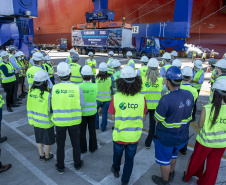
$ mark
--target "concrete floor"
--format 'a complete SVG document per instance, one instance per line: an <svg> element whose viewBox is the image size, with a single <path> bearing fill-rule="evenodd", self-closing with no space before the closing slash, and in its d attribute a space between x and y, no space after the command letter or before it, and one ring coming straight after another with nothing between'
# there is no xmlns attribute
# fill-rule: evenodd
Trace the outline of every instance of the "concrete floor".
<svg viewBox="0 0 226 185"><path fill-rule="evenodd" d="M39 161L39 155L36 147L33 127L28 124L26 112L26 100L23 100L22 106L18 108L15 108L13 113L8 113L5 109L5 104L3 108L2 135L8 137L8 140L4 143L0 144L1 151L1 160L3 164L12 163L12 168L8 171L0 174L0 185L15 185L19 184L28 185L33 184L31 185L51 184L49 185L62 184L66 185L75 184L87 185L86 184L116 185L120 184L120 179L115 179L110 170L112 163L113 148L112 139L112 129L113 123L109 118L107 131L103 132L97 129L98 146L98 150L94 153L87 152L81 156L84 161L84 166L80 172L75 172L73 165L72 150L70 140L67 136L65 148L65 161L66 167L64 175L59 175L55 169L56 158L46 163ZM144 142L148 134L144 131L139 142L135 159L133 171L129 184L140 185L146 184L150 185L154 184L151 179L152 174L159 175L161 174L159 165L155 163L155 158L154 143L149 151L144 148ZM197 131L195 122L190 127L190 135L195 134L189 141L188 151L186 156L179 154L176 167L176 176L172 185L184 185L182 184L192 185L196 185L196 178L192 178L189 183L183 183L181 179L186 168L187 162L192 152L195 142L195 138ZM208 82L210 77L210 73L205 73L205 81L201 91L198 104L197 118L198 120L202 105L203 106L208 101L209 91L209 86ZM226 185L226 179L225 175L226 165L226 160L222 159L221 165L216 185ZM49 54L55 63L54 68L61 61L65 61L65 60L69 53L52 51ZM95 57L98 63L107 61L107 55L98 53ZM187 65L192 66L190 59L182 59L183 63L183 67ZM124 66L128 61L120 56L114 56L119 59ZM88 56L80 56L80 64L83 65ZM144 123L144 129L148 129L148 116ZM54 144L51 149L52 153L56 154L56 144ZM4 91L0 88L0 93L5 97ZM141 67L136 59L137 64L136 67ZM122 162L122 168L124 163L124 156ZM59 78L55 80L59 82ZM122 175L122 171L121 169L120 175Z"/></svg>

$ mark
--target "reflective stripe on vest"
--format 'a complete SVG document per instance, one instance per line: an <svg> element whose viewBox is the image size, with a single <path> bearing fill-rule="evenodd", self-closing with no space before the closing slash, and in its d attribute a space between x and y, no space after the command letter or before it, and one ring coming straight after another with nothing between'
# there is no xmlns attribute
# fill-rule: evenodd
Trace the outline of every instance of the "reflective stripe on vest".
<svg viewBox="0 0 226 185"><path fill-rule="evenodd" d="M0 95L0 109L4 103L5 105L4 98L3 100L2 95Z"/></svg>
<svg viewBox="0 0 226 185"><path fill-rule="evenodd" d="M94 75L96 75L96 69L92 67L93 63L96 67L96 60L93 59L92 61L89 59L86 60L87 64L88 65L92 68L93 74Z"/></svg>
<svg viewBox="0 0 226 185"><path fill-rule="evenodd" d="M40 67L35 66L31 66L33 67L29 68L26 74L28 83L29 85L29 91L30 91L32 84L33 86L34 80L33 80L35 72L37 72L39 70L44 70L39 66Z"/></svg>
<svg viewBox="0 0 226 185"><path fill-rule="evenodd" d="M115 128L115 129L118 133L122 131L133 131L131 132L138 131L142 131L142 128L138 127L134 127L136 128L126 128L119 130L121 129Z"/></svg>
<svg viewBox="0 0 226 185"><path fill-rule="evenodd" d="M194 81L196 81L200 80L200 78L203 72L203 70L199 70L198 73L197 71L194 77ZM202 84L193 83L193 87L197 89L198 90L200 90L202 86Z"/></svg>
<svg viewBox="0 0 226 185"><path fill-rule="evenodd" d="M111 74L115 73L114 72L114 70L112 66L111 65L108 69L108 73ZM107 66L110 62L111 61L113 60L113 58L109 58L107 62Z"/></svg>
<svg viewBox="0 0 226 185"><path fill-rule="evenodd" d="M82 76L80 72L81 66L79 64L75 63L71 63L70 65L71 69L71 78L70 79L72 82L77 84L82 82Z"/></svg>
<svg viewBox="0 0 226 185"><path fill-rule="evenodd" d="M132 63L134 64L134 71L135 69L135 63L133 59L131 59L129 60L127 65L131 65L129 64Z"/></svg>
<svg viewBox="0 0 226 185"><path fill-rule="evenodd" d="M100 78L97 78L95 83L97 84L98 89L98 93L97 100L102 101L100 102L110 101L111 99L111 86L112 84L111 77L109 77L105 80L100 80Z"/></svg>
<svg viewBox="0 0 226 185"><path fill-rule="evenodd" d="M3 72L1 72L1 75L2 83L9 83L15 81L16 81L16 76L15 75L8 77L5 76ZM14 69L11 63L9 61L7 64L4 62L3 61L1 65L5 65L9 73L15 72L14 71Z"/></svg>
<svg viewBox="0 0 226 185"><path fill-rule="evenodd" d="M216 74L215 70L214 69L211 75L211 76L210 80L212 84L213 83L216 81L212 78L214 78Z"/></svg>

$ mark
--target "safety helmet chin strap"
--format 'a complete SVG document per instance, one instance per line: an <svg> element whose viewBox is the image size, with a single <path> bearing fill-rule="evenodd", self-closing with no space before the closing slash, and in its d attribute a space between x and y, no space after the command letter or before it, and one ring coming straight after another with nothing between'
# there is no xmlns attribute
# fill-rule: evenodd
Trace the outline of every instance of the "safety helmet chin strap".
<svg viewBox="0 0 226 185"><path fill-rule="evenodd" d="M135 77L134 79L130 81L125 79L124 77L123 80L127 83L134 83L135 81Z"/></svg>

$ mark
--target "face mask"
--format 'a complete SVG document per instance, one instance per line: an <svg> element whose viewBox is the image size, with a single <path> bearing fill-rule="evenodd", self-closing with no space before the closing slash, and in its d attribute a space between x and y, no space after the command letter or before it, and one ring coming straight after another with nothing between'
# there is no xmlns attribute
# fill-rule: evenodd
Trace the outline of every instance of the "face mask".
<svg viewBox="0 0 226 185"><path fill-rule="evenodd" d="M197 72L201 69L198 68L196 68L195 71Z"/></svg>
<svg viewBox="0 0 226 185"><path fill-rule="evenodd" d="M50 61L47 61L48 64L50 64Z"/></svg>
<svg viewBox="0 0 226 185"><path fill-rule="evenodd" d="M26 57L22 57L23 61L25 58Z"/></svg>

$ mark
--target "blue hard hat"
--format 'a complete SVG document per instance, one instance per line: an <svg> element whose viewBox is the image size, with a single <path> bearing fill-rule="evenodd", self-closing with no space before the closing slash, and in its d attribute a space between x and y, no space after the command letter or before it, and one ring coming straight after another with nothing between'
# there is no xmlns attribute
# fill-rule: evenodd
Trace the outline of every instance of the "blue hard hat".
<svg viewBox="0 0 226 185"><path fill-rule="evenodd" d="M180 69L179 68L175 66L170 66L172 67L168 68L168 70L167 70L165 75L166 79L175 80L179 80L177 81L184 79L182 77L182 73Z"/></svg>

